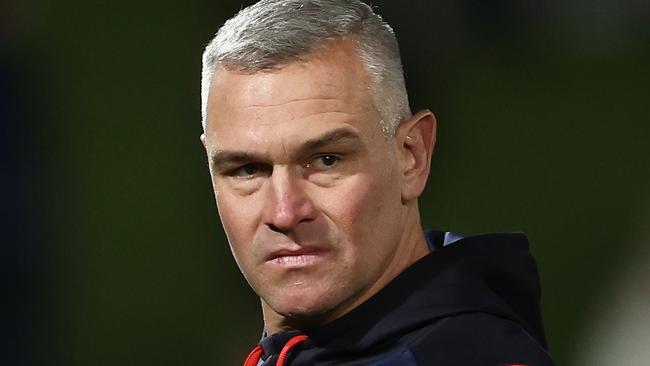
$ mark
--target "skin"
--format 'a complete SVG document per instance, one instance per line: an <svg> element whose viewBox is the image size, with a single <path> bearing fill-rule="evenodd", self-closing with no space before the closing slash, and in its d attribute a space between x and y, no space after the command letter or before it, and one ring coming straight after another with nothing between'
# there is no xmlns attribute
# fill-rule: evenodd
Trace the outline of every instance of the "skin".
<svg viewBox="0 0 650 366"><path fill-rule="evenodd" d="M217 70L209 93L206 129L201 139L206 149L218 211L234 257L245 278L261 299L265 325L268 334L295 329L304 329L329 322L345 314L372 296L406 268L428 253L420 221L417 199L426 184L435 138L435 117L426 109L401 122L394 136L384 136L379 125L381 117L373 105L369 89L370 82L351 40L339 40L313 53L304 61L288 64L277 70L253 73Z"/></svg>

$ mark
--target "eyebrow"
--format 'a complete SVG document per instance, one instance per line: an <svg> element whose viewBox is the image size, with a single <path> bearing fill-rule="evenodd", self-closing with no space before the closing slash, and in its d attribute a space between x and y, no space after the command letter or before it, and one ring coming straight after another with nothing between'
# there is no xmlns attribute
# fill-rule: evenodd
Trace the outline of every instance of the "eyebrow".
<svg viewBox="0 0 650 366"><path fill-rule="evenodd" d="M306 154L311 151L317 150L334 144L341 145L357 146L360 142L360 138L358 134L349 128L343 127L325 133L309 140L300 145L298 149L298 155ZM239 164L254 161L264 161L269 159L259 154L239 151L220 150L214 153L211 158L212 165L218 168L225 166Z"/></svg>
<svg viewBox="0 0 650 366"><path fill-rule="evenodd" d="M319 149L334 144L355 146L360 144L360 138L357 133L349 128L343 127L325 133L322 135L309 140L302 144L299 148L299 153L304 153Z"/></svg>

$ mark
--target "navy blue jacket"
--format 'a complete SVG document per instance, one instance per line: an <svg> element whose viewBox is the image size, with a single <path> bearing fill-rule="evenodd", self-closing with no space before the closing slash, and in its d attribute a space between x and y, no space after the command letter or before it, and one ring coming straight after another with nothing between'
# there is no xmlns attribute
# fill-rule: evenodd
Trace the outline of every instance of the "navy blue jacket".
<svg viewBox="0 0 650 366"><path fill-rule="evenodd" d="M342 317L321 327L273 335L262 339L260 350L263 354L260 365L275 366L280 353L288 341L299 334L307 335L307 340L292 347L283 365L297 366L308 365L386 366L390 365L413 366L466 366L479 365L494 366L517 365L543 366L554 365L548 353L539 309L540 291L538 275L535 263L529 252L527 238L522 234L491 234L457 239L449 246L449 233L430 231L426 233L431 252L408 268L374 296Z"/></svg>

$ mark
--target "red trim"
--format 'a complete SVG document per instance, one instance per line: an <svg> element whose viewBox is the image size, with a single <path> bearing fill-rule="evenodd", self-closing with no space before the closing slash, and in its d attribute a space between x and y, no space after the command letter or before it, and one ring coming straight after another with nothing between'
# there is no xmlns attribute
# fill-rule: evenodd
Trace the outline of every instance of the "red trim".
<svg viewBox="0 0 650 366"><path fill-rule="evenodd" d="M306 341L308 337L305 335L299 335L295 336L288 341L282 349L279 356L276 366L285 366L285 363L290 351L296 346Z"/></svg>
<svg viewBox="0 0 650 366"><path fill-rule="evenodd" d="M253 349L249 354L244 362L243 366L257 366L258 363L262 356L264 352L264 351L261 345L259 345Z"/></svg>

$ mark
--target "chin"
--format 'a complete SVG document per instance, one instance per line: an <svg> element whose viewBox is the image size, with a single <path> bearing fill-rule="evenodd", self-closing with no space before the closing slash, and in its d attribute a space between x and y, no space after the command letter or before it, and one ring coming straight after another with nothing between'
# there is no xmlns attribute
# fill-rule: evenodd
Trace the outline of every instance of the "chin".
<svg viewBox="0 0 650 366"><path fill-rule="evenodd" d="M312 325L317 323L322 319L327 318L335 307L332 303L333 301L323 296L313 295L315 296L302 296L290 296L282 299L281 303L276 306L273 306L275 312L281 315L285 318L289 320Z"/></svg>

